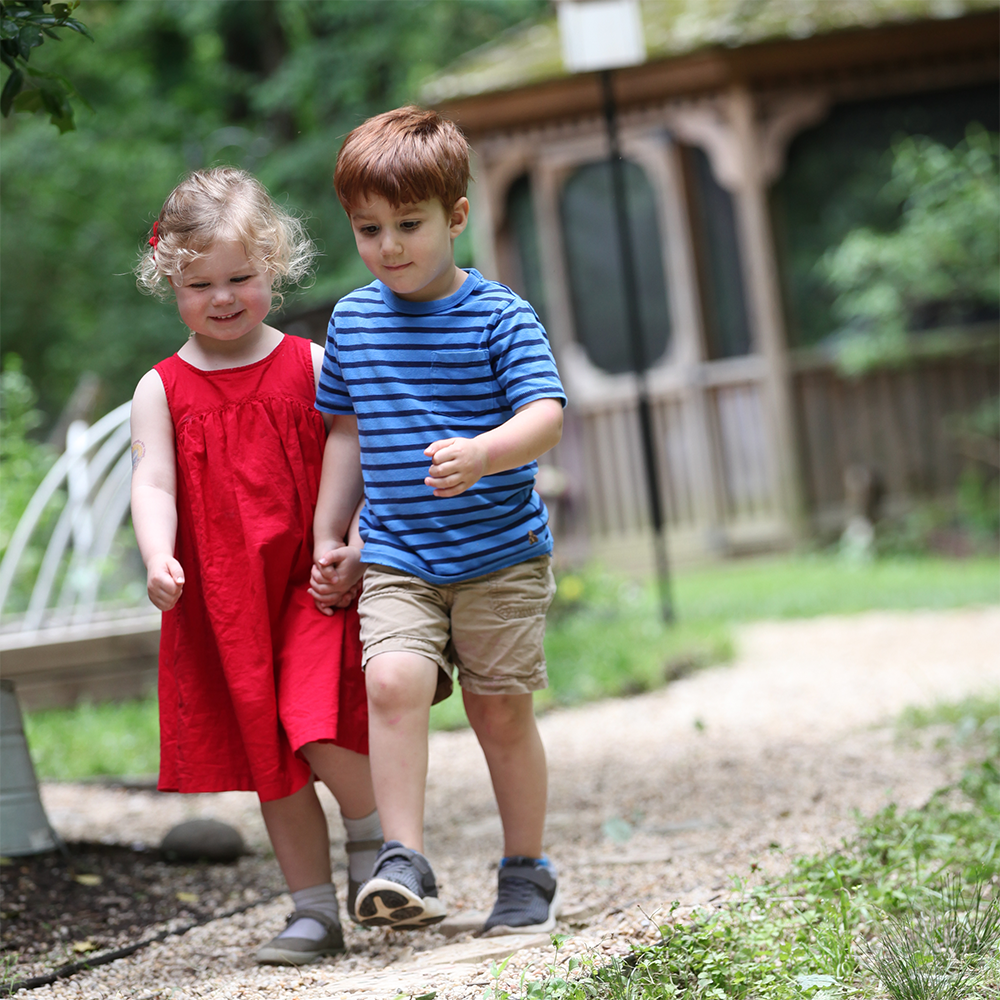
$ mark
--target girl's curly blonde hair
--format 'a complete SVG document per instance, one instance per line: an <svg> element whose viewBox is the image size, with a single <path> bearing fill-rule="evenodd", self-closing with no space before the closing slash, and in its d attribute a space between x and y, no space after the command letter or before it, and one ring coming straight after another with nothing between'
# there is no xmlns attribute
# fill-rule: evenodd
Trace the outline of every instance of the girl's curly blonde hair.
<svg viewBox="0 0 1000 1000"><path fill-rule="evenodd" d="M192 172L169 195L153 227L148 246L142 251L135 269L138 284L142 290L164 299L170 297L170 276L181 274L184 268L207 252L214 242L221 239L238 241L244 246L248 257L272 275L273 305L280 305L283 287L300 282L308 273L317 252L301 221L277 206L261 183L247 172L230 166Z"/></svg>

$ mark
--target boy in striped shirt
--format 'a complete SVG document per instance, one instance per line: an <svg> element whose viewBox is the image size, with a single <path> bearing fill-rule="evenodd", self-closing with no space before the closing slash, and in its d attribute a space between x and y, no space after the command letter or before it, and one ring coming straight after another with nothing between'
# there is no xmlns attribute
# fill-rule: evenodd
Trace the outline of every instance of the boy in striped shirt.
<svg viewBox="0 0 1000 1000"><path fill-rule="evenodd" d="M555 590L549 558L553 546L544 505L534 489L535 459L560 441L565 397L544 329L529 305L510 290L454 263L453 242L468 223L469 150L456 125L434 112L408 106L370 119L349 134L337 158L334 188L349 217L360 255L376 280L339 300L331 319L316 405L331 423L316 514L313 594L320 609L335 603L365 565L360 611L368 696L372 779L386 841L357 899L355 916L362 924L418 928L445 918L433 873L422 852L429 706L449 694L457 671L467 715L486 757L503 826L505 852L499 869L497 901L483 929L488 934L551 930L559 909L555 871L541 852L547 789L546 759L533 716L532 692L547 685L542 643L545 613ZM362 553L342 545L362 487L366 498L360 521Z"/></svg>

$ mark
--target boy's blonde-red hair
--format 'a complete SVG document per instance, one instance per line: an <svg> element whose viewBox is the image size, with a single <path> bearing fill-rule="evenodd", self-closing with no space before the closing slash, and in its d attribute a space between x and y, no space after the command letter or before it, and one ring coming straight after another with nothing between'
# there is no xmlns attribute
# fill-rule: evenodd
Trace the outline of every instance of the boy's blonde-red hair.
<svg viewBox="0 0 1000 1000"><path fill-rule="evenodd" d="M370 196L380 196L396 207L436 198L449 212L458 199L465 196L470 178L469 147L467 141L455 123L434 111L410 105L372 117L349 133L337 157L334 179L335 193L347 212Z"/></svg>

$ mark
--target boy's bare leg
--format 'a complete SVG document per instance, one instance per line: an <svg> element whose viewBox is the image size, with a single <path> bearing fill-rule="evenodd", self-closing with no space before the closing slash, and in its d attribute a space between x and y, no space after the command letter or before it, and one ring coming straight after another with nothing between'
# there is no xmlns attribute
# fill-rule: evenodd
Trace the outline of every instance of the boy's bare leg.
<svg viewBox="0 0 1000 1000"><path fill-rule="evenodd" d="M408 848L423 853L424 803L427 771L429 710L436 690L438 667L433 661L418 654L403 652L387 652L373 656L366 665L366 682L368 698L371 777L385 840L398 841Z"/></svg>
<svg viewBox="0 0 1000 1000"><path fill-rule="evenodd" d="M463 698L467 715L482 748L489 768L504 832L504 856L541 857L547 793L547 771L545 754L535 721L531 694L503 695L485 695L473 694L463 690Z"/></svg>
<svg viewBox="0 0 1000 1000"><path fill-rule="evenodd" d="M291 892L331 882L328 830L326 818L315 792L314 784L310 779L302 789L290 796L261 803L262 815L279 865Z"/></svg>
<svg viewBox="0 0 1000 1000"><path fill-rule="evenodd" d="M384 832L385 846L379 853L372 875L360 889L355 903L358 921L368 926L421 927L443 920L447 912L437 895L436 881L427 859L423 857L423 817L428 750L428 717L437 682L438 666L431 660L416 653L388 652L373 656L366 665L366 682L368 695L370 760L375 795Z"/></svg>
<svg viewBox="0 0 1000 1000"><path fill-rule="evenodd" d="M481 931L485 935L552 931L559 911L558 885L555 871L541 853L547 793L547 774L544 750L535 723L531 695L477 695L463 691L466 711L486 757L504 830L504 860L497 872L497 900Z"/></svg>

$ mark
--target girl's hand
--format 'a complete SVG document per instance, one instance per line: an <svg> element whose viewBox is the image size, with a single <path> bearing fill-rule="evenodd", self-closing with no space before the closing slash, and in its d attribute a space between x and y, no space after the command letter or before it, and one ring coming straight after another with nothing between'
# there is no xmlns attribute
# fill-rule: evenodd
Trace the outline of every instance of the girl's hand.
<svg viewBox="0 0 1000 1000"><path fill-rule="evenodd" d="M462 438L458 437L434 442L426 448L424 454L431 458L432 462L424 482L433 489L433 495L437 497L451 497L459 495L471 487L487 473L489 457L486 448L477 438Z"/></svg>
<svg viewBox="0 0 1000 1000"><path fill-rule="evenodd" d="M318 610L327 615L333 615L333 609L347 607L356 597L360 590L360 580L363 572L360 550L353 546L342 545L329 549L316 560L311 570L309 593L314 599Z"/></svg>
<svg viewBox="0 0 1000 1000"><path fill-rule="evenodd" d="M185 580L183 570L179 562L171 555L160 555L150 558L147 570L147 593L152 603L161 611L169 611L175 606L182 594Z"/></svg>

